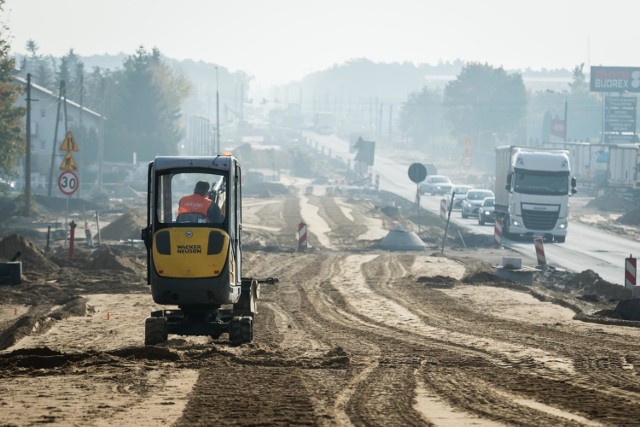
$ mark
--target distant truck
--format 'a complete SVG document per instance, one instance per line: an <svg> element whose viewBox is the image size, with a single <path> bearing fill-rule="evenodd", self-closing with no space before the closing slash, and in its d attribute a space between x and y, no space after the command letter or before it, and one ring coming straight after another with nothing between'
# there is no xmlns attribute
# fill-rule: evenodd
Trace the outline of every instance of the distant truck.
<svg viewBox="0 0 640 427"><path fill-rule="evenodd" d="M514 236L541 236L559 243L566 242L568 223L569 197L576 193L576 179L572 176L568 150L557 150L538 148L511 146L496 147L495 217L502 219L503 235L508 238Z"/></svg>
<svg viewBox="0 0 640 427"><path fill-rule="evenodd" d="M333 134L335 130L335 115L330 112L315 112L313 120L314 129L317 133L325 135Z"/></svg>
<svg viewBox="0 0 640 427"><path fill-rule="evenodd" d="M606 180L606 186L612 188L623 191L638 192L640 188L638 167L640 166L640 149L638 144L616 144L608 146L608 166Z"/></svg>

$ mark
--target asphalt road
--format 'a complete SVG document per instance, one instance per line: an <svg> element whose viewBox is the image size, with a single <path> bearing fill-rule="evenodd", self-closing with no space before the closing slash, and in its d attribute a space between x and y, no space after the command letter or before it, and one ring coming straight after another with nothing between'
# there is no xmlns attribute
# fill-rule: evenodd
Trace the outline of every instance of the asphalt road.
<svg viewBox="0 0 640 427"><path fill-rule="evenodd" d="M608 282L624 286L625 258L631 254L638 253L638 242L620 236L611 234L573 221L569 227L569 233L564 244L547 243L543 246L548 264L576 272L591 269ZM412 159L404 153L398 152L394 153L384 147L377 149L372 173L379 176L380 189L394 193L410 201L415 201L416 184L410 181L407 168L413 163L423 159ZM331 155L352 162L355 154L349 152L349 142L334 135L319 135L309 132L304 135L313 144L324 148L326 154L330 149ZM474 233L493 234L493 227L480 227L474 219L460 219L459 213L453 212L451 218L455 223L469 229ZM503 245L529 257L536 253L532 242L503 239ZM437 213L440 211L440 197L432 196L421 196L421 207Z"/></svg>

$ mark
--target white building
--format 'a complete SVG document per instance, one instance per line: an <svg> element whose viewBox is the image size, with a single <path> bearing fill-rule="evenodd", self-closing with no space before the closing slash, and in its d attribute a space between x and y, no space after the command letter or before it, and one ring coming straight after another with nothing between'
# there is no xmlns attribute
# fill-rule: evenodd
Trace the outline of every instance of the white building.
<svg viewBox="0 0 640 427"><path fill-rule="evenodd" d="M80 150L72 153L77 167L76 173L82 186L94 183L97 171L99 144L101 133L101 115L87 108L82 107L77 103L67 99L60 103L60 111L57 134L56 133L56 118L58 110L59 96L47 89L32 83L31 90L31 185L33 193L46 194L51 171L53 176L52 195L58 195L57 179L61 172L60 166L66 152L59 150L68 130L72 133ZM17 81L24 86L26 92L17 99L14 105L27 108L26 93L27 79L16 77ZM20 177L19 182L24 182L24 155L21 160ZM23 124L26 128L26 114ZM53 157L53 171L51 167Z"/></svg>

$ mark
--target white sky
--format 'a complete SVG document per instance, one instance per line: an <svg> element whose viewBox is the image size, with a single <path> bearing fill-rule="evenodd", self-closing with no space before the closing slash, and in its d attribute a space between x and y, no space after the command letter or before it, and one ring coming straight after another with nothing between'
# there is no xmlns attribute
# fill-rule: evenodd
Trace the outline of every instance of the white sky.
<svg viewBox="0 0 640 427"><path fill-rule="evenodd" d="M572 68L578 64L614 66L640 66L640 0L612 0L600 1L568 0L285 0L6 0L3 21L8 25L13 51L23 53L27 39L32 39L40 46L40 54L62 56L72 47L79 55L133 53L140 44L149 49L157 46L164 55L177 59L192 59L215 63L233 70L245 70L262 86L296 80L311 72L325 69L354 58L368 58L377 62L405 62L437 64L441 60L479 61L507 68Z"/></svg>

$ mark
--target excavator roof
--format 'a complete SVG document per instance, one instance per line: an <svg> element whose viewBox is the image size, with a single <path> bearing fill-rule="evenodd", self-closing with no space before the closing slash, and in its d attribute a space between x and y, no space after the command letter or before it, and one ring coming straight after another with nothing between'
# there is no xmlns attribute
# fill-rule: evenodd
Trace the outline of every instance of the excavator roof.
<svg viewBox="0 0 640 427"><path fill-rule="evenodd" d="M216 156L162 156L156 157L153 163L156 171L160 171L185 168L195 168L210 169L222 171L229 171L237 161L233 156L227 155L220 155Z"/></svg>

